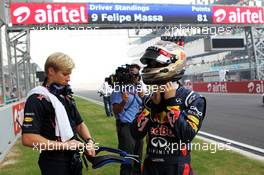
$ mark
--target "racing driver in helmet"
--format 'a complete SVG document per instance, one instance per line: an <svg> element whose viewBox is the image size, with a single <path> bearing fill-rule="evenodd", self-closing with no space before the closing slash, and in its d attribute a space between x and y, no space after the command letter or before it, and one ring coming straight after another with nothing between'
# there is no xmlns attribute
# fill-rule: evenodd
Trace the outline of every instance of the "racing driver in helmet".
<svg viewBox="0 0 264 175"><path fill-rule="evenodd" d="M179 81L182 77L185 71L186 57L185 53L182 47L172 42L166 41L160 41L155 45L147 48L144 54L140 60L145 66L142 71L142 77L145 84L158 86L157 90L146 98L142 110L138 113L136 118L133 122L131 130L133 136L137 139L141 139L147 135L147 146L146 155L143 166L143 175L193 175L193 171L191 167L191 158L190 154L191 148L191 142L201 127L206 111L206 101L204 97L193 91L182 86Z"/></svg>

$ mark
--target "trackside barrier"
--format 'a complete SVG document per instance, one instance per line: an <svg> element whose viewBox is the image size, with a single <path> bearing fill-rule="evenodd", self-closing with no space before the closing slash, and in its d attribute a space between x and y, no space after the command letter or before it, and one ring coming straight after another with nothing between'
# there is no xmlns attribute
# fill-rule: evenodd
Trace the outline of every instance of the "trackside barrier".
<svg viewBox="0 0 264 175"><path fill-rule="evenodd" d="M0 162L1 162L19 137L20 137L21 133L21 129L17 121L20 121L24 114L24 107L25 103L24 101L21 101L7 105L4 106L0 108Z"/></svg>
<svg viewBox="0 0 264 175"><path fill-rule="evenodd" d="M201 92L218 93L241 93L256 94L260 94L264 93L264 80L258 80L254 81L249 81L229 82L195 82L193 83L189 81L185 83L185 86L195 91Z"/></svg>

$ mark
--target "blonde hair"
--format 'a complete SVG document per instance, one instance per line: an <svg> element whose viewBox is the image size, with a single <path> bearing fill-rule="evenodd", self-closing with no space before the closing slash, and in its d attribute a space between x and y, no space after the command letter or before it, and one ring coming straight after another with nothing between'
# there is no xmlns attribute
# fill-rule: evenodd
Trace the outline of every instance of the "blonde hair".
<svg viewBox="0 0 264 175"><path fill-rule="evenodd" d="M51 54L47 59L45 63L44 69L45 67L45 73L48 74L48 68L52 67L56 72L59 71L63 71L68 72L70 73L75 66L74 62L73 62L72 58L65 54L60 52L56 52L52 54Z"/></svg>

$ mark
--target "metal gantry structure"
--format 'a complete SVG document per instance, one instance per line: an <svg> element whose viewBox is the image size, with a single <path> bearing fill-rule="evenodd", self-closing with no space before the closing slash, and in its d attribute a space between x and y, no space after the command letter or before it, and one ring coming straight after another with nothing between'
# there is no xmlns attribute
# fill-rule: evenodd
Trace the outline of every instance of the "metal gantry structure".
<svg viewBox="0 0 264 175"><path fill-rule="evenodd" d="M35 64L31 64L30 49L30 29L15 29L4 24L1 29L1 60L0 64L1 70L1 80L2 98L5 103L9 103L20 99L26 96L26 94L35 84L35 73L36 69ZM4 63L4 58L6 58L6 63Z"/></svg>
<svg viewBox="0 0 264 175"><path fill-rule="evenodd" d="M32 63L31 59L30 50L30 30L28 27L18 28L10 27L7 22L8 16L2 15L0 21L0 83L0 105L8 104L12 102L17 101L21 99L26 96L27 92L36 85L36 76L37 64ZM5 11L9 8L10 2L1 0L0 6L5 7Z"/></svg>
<svg viewBox="0 0 264 175"><path fill-rule="evenodd" d="M264 28L253 28L251 29L255 31L252 32L253 38L252 44L253 42L253 48L255 60L255 67L257 74L255 79L262 80L264 79Z"/></svg>
<svg viewBox="0 0 264 175"><path fill-rule="evenodd" d="M246 44L250 61L251 79L259 80L263 80L264 78L264 26L263 28L251 27L246 27L245 30Z"/></svg>

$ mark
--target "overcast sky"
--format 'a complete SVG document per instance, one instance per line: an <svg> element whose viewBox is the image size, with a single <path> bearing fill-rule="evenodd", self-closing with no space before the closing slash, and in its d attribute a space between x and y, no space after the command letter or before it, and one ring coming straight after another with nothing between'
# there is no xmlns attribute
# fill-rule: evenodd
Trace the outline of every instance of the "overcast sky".
<svg viewBox="0 0 264 175"><path fill-rule="evenodd" d="M76 67L73 71L71 79L71 83L74 88L94 89L98 87L105 77L113 73L116 67L126 63L130 63L132 59L128 59L127 53L128 49L128 39L126 30L114 30L108 31L104 30L96 31L32 31L31 38L31 54L33 61L37 63L41 68L43 68L46 58L52 53L57 51L66 53L74 59Z"/></svg>
<svg viewBox="0 0 264 175"><path fill-rule="evenodd" d="M92 30L88 31L31 31L31 54L33 61L37 63L42 69L46 59L51 53L59 51L67 54L73 58L76 64L76 67L72 73L71 84L74 88L91 89L97 89L103 81L105 77L109 75L115 71L116 67L127 63L131 63L132 59L128 57L127 52L128 52L129 42L127 30ZM117 2L150 3L150 0L135 0L131 1L117 0L113 1L105 0L93 0L93 2ZM152 0L151 3L175 3L180 4L189 2L189 0ZM88 2L80 0L76 1L72 0L65 1L61 0L57 0L57 2Z"/></svg>

